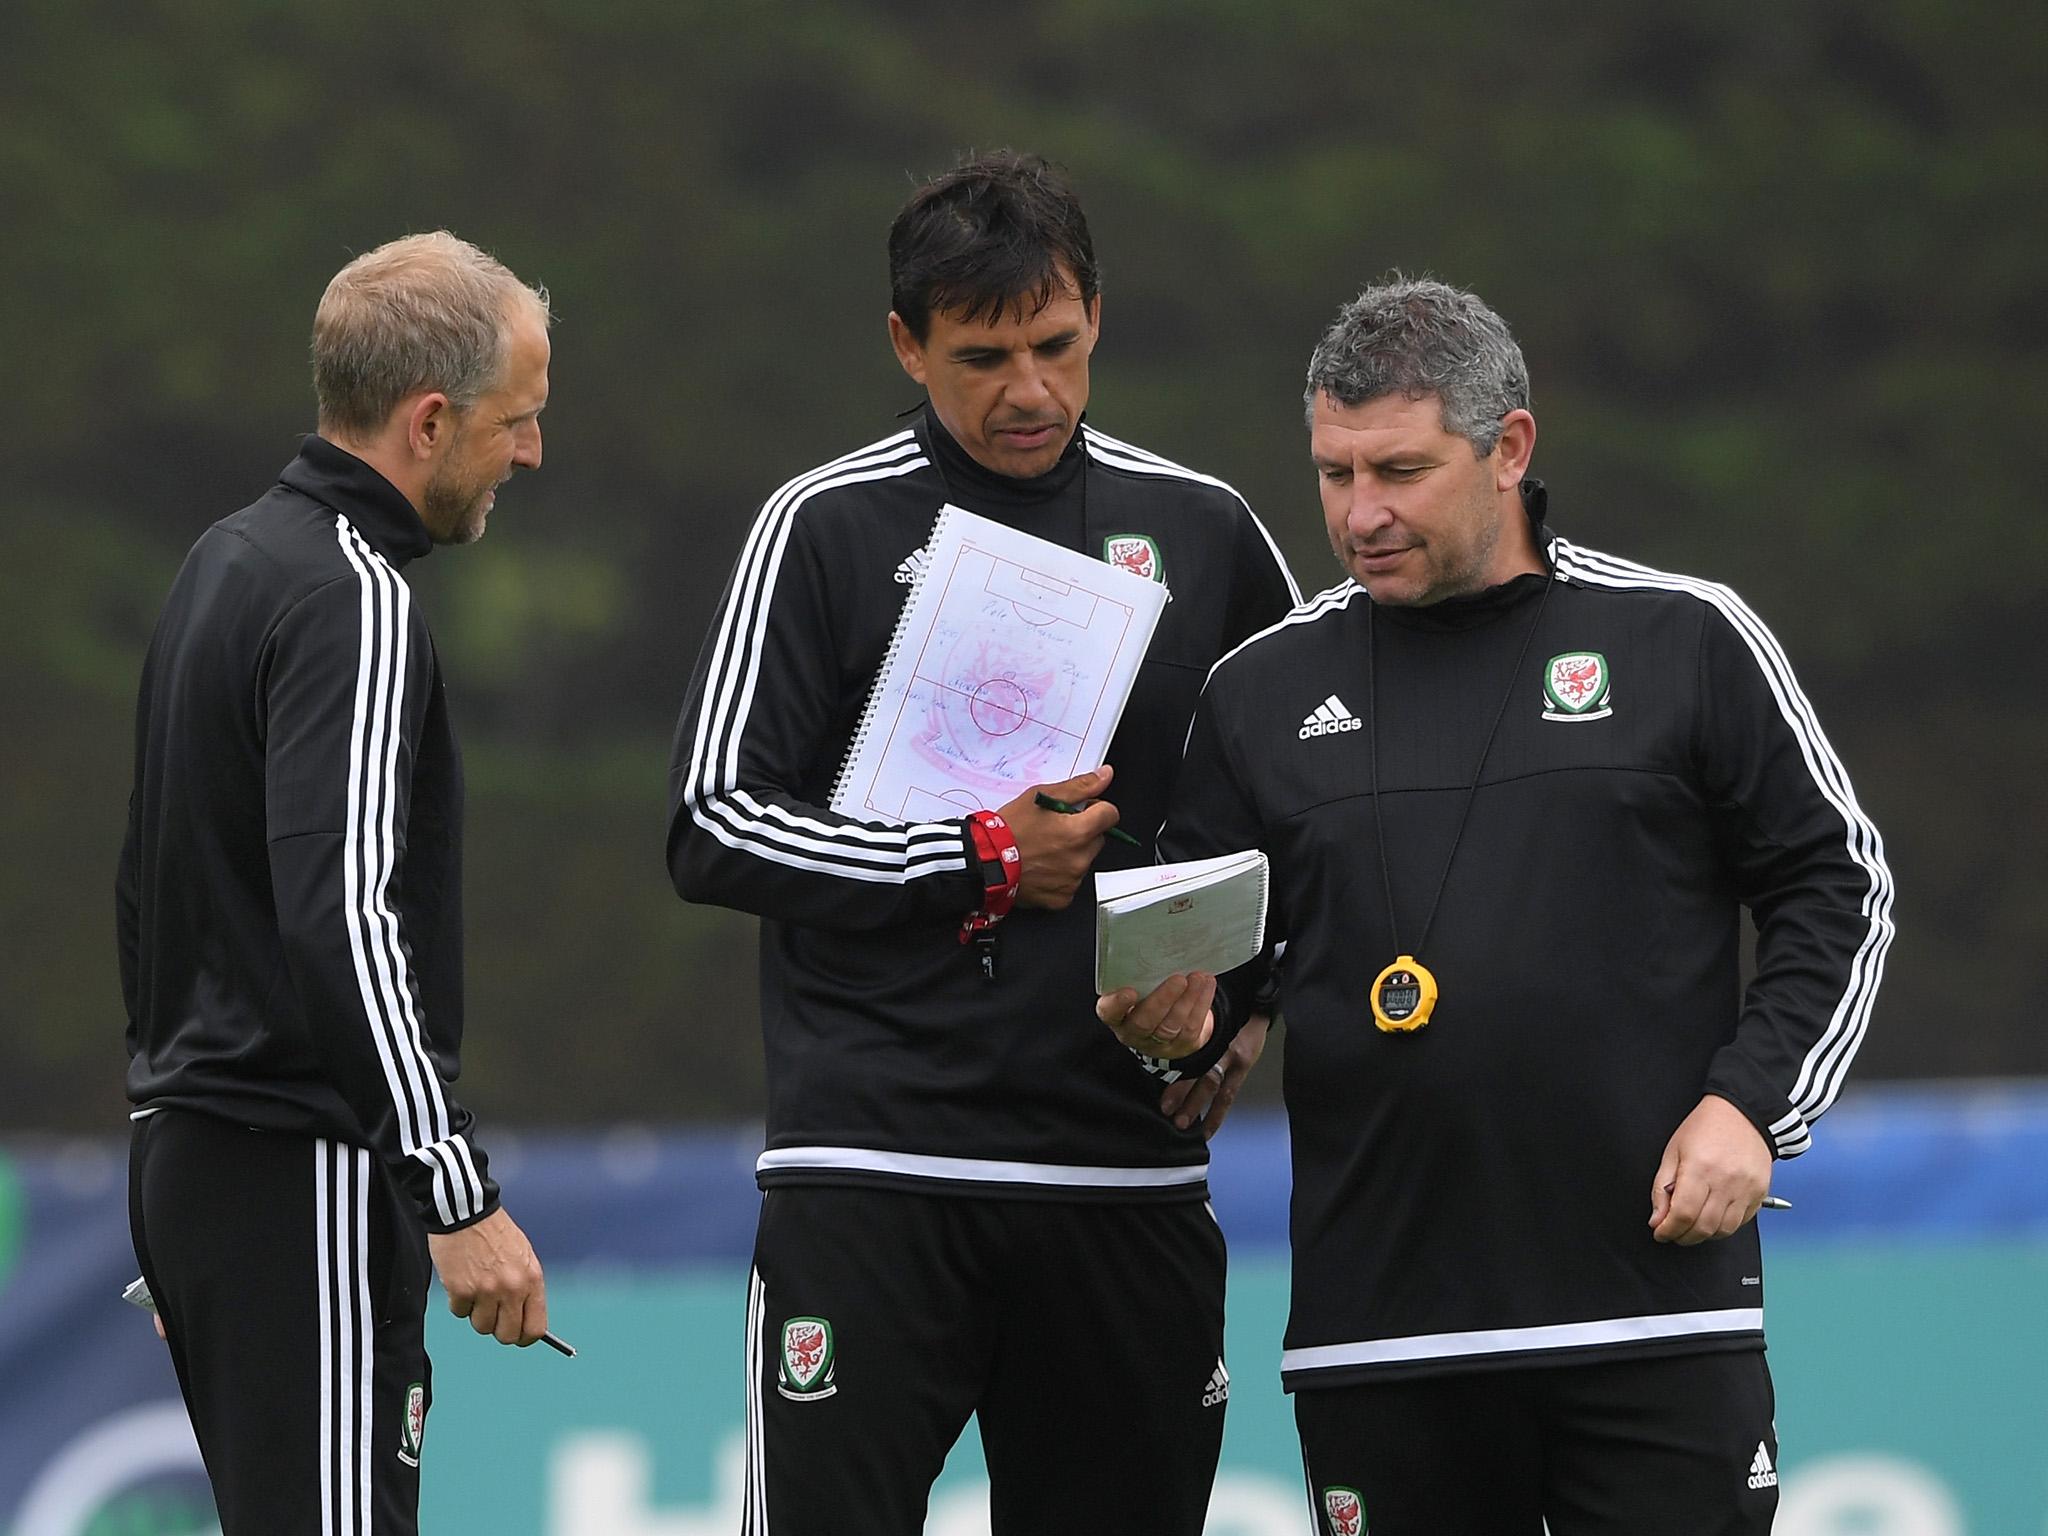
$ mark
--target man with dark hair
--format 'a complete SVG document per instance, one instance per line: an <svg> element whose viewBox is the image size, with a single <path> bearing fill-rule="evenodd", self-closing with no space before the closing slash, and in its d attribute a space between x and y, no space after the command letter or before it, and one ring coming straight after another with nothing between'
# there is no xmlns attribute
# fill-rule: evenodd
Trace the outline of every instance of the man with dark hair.
<svg viewBox="0 0 2048 1536"><path fill-rule="evenodd" d="M416 1528L422 1438L432 1393L423 1317L431 1261L457 1315L506 1344L532 1344L548 1326L543 1273L526 1238L502 1207L470 1114L452 1095L461 1046L460 765L432 639L401 573L436 545L473 542L512 470L539 467L549 351L547 299L477 247L443 232L403 238L358 257L332 279L316 313L313 353L319 428L260 500L214 525L191 550L160 615L141 676L133 791L117 889L119 952L128 1023L132 1238L190 1413L225 1536L403 1536Z"/></svg>
<svg viewBox="0 0 2048 1536"><path fill-rule="evenodd" d="M1202 1526L1228 1391L1222 1360L1223 1243L1207 1208L1203 1105L1212 1130L1236 1076L1173 1084L1164 1115L1155 1079L1092 1020L1092 903L1071 901L1090 864L1147 862L1201 678L1219 654L1286 611L1298 595L1275 548L1229 487L1083 425L1102 300L1086 219L1066 182L1041 159L995 154L966 164L919 190L891 229L892 345L928 398L909 427L788 482L757 516L691 681L672 757L669 865L680 894L760 914L769 1122L758 1174L764 1196L748 1312L749 1531L907 1536L921 1529L930 1485L970 1415L978 1415L998 1532L1111 1531L1193 1536ZM1095 802L1077 816L1044 811L1028 791L998 810L1023 864L992 977L960 939L1005 884L982 841L990 813L916 824L857 823L825 807L939 508L947 502L1167 582L1170 596L1104 768L1049 789L1058 799ZM1103 842L1118 821L1138 849Z"/></svg>
<svg viewBox="0 0 2048 1536"><path fill-rule="evenodd" d="M1223 660L1207 680L1160 849L1173 859L1262 846L1273 860L1272 940L1284 942L1293 1174L1293 1302L1281 1372L1294 1401L1319 1529L1341 1536L1433 1536L1448 1532L1573 1536L1767 1532L1777 1503L1777 1442L1764 1352L1759 1212L1775 1160L1804 1153L1861 1040L1891 937L1891 883L1881 845L1774 637L1730 590L1573 545L1546 527L1546 490L1526 474L1537 441L1526 366L1503 320L1475 296L1432 281L1392 280L1347 304L1313 355L1306 398L1328 532L1347 578ZM1143 1002L1119 992L1098 1005L1126 1045L1200 1068L1252 1007L1248 976L1174 978ZM1757 922L1757 975L1742 988L1737 944L1745 905Z"/></svg>

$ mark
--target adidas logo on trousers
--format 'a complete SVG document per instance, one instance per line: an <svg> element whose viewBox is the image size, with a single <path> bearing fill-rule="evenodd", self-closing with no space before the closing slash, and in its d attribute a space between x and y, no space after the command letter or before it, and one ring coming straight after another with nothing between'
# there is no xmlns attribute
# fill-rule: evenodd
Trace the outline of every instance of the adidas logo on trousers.
<svg viewBox="0 0 2048 1536"><path fill-rule="evenodd" d="M1215 1369L1207 1384L1201 1405L1205 1408L1218 1406L1227 1401L1229 1396L1229 1377L1223 1362L1219 1359Z"/></svg>
<svg viewBox="0 0 2048 1536"><path fill-rule="evenodd" d="M1778 1487L1778 1476L1764 1444L1760 1442L1752 1462L1746 1485L1753 1490Z"/></svg>

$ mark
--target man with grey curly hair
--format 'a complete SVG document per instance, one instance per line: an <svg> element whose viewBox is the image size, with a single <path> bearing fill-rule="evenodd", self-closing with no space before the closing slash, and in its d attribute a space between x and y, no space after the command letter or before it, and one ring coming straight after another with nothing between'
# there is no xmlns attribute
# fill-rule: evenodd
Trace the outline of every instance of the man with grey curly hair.
<svg viewBox="0 0 2048 1536"><path fill-rule="evenodd" d="M1421 428L1434 418L1443 435L1469 444L1473 466L1453 463L1441 489L1456 489L1461 513L1438 527L1381 528L1365 535L1332 522L1330 532L1340 560L1381 603L1421 605L1477 589L1509 574L1542 569L1524 519L1499 500L1505 487L1487 484L1477 467L1498 457L1503 471L1525 467L1535 440L1527 366L1505 322L1476 296L1435 280L1398 278L1368 289L1342 308L1311 357L1304 399L1310 430L1335 455L1357 435ZM1331 487L1350 484L1342 465L1325 466L1326 508ZM1401 470L1418 487L1424 478L1419 464Z"/></svg>
<svg viewBox="0 0 2048 1536"><path fill-rule="evenodd" d="M1531 408L1528 368L1505 322L1474 295L1434 280L1398 278L1369 288L1343 308L1316 348L1309 365L1304 407L1312 429L1318 397L1325 394L1341 406L1356 406L1392 393L1414 401L1433 395L1440 402L1445 429L1470 441L1480 458L1492 453L1509 412Z"/></svg>
<svg viewBox="0 0 2048 1536"><path fill-rule="evenodd" d="M1320 1529L1338 1533L1761 1533L1770 1529L1778 1483L1757 1226L1776 1162L1805 1152L1862 1039L1891 937L1891 879L1872 828L1774 636L1728 588L1577 546L1548 529L1526 365L1504 321L1476 296L1437 281L1392 278L1342 307L1307 372L1310 442L1329 539L1347 578L1228 655L1210 672L1158 849L1167 861L1262 847L1272 860L1268 944L1281 947L1294 1179L1292 1307L1283 1356ZM1256 969L1102 997L1097 1010L1124 1041L1200 1072L1251 1010ZM1738 944L1745 906L1757 924L1756 975L1745 987Z"/></svg>
<svg viewBox="0 0 2048 1536"><path fill-rule="evenodd" d="M224 1535L404 1536L416 1528L422 1442L431 1397L423 1318L431 1265L457 1314L504 1344L533 1344L548 1328L543 1271L526 1237L503 1209L470 1113L454 1096L462 1036L460 761L433 642L403 572L436 545L473 542L511 472L539 467L549 354L547 299L477 247L442 231L394 241L356 258L331 280L317 310L312 350L319 425L265 495L202 534L172 586L143 665L129 824L117 881L118 942L128 1021L132 1237L208 1471Z"/></svg>

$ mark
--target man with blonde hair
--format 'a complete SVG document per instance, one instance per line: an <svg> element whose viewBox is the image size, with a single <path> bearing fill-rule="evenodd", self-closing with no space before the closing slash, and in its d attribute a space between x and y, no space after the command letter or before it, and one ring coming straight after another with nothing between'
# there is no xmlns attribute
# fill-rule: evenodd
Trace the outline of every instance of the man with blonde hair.
<svg viewBox="0 0 2048 1536"><path fill-rule="evenodd" d="M357 258L333 278L318 308L312 347L319 427L265 495L202 534L172 587L144 663L137 717L135 778L117 888L119 948L128 1021L132 1234L209 1474L225 1536L404 1536L417 1528L418 1472L430 1387L423 1318L430 1259L457 1315L506 1344L532 1344L548 1326L543 1275L529 1242L502 1208L469 1112L453 1096L461 1043L460 766L433 643L401 572L435 545L475 541L512 470L539 467L549 354L547 298L479 249L444 232L400 239Z"/></svg>

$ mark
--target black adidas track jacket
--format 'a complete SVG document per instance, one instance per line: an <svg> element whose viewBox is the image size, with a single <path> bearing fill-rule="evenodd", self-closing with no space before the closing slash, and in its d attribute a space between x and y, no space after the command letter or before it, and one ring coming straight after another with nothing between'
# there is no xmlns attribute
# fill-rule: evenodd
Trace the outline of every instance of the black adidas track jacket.
<svg viewBox="0 0 2048 1536"><path fill-rule="evenodd" d="M1097 557L1115 536L1146 535L1171 594L1109 754L1121 822L1146 848L1107 843L1098 868L1148 861L1199 688L1212 662L1242 638L1283 615L1298 595L1273 543L1232 489L1083 425L1058 465L1031 482L991 474L953 443L927 409L913 427L795 478L769 498L756 518L700 655L680 717L671 766L668 864L681 896L761 914L761 1003L770 1108L760 1183L846 1183L1029 1198L1133 1200L1202 1198L1208 1159L1200 1133L1179 1131L1157 1109L1157 1085L1093 1015L1093 904L1087 887L1064 912L1019 910L1000 925L998 978L985 982L956 930L982 898L963 819L907 825L857 823L825 807L939 508L945 501Z"/></svg>
<svg viewBox="0 0 2048 1536"><path fill-rule="evenodd" d="M416 512L399 491L363 461L314 435L262 499L209 528L190 552L167 599L145 660L137 714L135 778L117 884L117 923L131 1062L126 1086L138 1116L169 1107L193 1110L257 1128L338 1139L379 1152L434 1232L464 1227L495 1210L498 1196L466 1110L452 1096L462 1034L461 767L433 644L401 571L433 546Z"/></svg>
<svg viewBox="0 0 2048 1536"><path fill-rule="evenodd" d="M1290 1387L1567 1359L1762 1347L1763 1291L1757 1226L1697 1247L1660 1246L1649 1237L1650 1186L1668 1138L1705 1093L1729 1099L1783 1159L1808 1149L1812 1123L1835 1099L1867 1023L1891 935L1891 881L1881 845L1774 637L1730 590L1574 546L1542 529L1543 492L1525 492L1556 580L1545 604L1542 575L1422 609L1379 609L1351 582L1323 593L1219 663L1207 683L1159 850L1171 860L1262 846L1273 861L1272 939L1284 941L1285 1067L1293 1162L1293 1301L1282 1371ZM1432 970L1442 991L1432 1022L1411 1035L1377 1029L1367 990L1396 953L1373 808L1374 739L1399 944ZM1502 691L1508 699L1428 940L1422 934ZM1755 980L1741 987L1737 935L1745 905L1759 928ZM1229 1017L1243 1016L1244 972L1225 978Z"/></svg>

